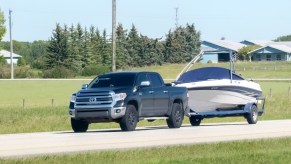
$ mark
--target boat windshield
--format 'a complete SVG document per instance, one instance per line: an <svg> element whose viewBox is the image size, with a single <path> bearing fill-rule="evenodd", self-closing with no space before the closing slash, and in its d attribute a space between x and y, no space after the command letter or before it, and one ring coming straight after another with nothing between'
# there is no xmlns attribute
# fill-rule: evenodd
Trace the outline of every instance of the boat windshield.
<svg viewBox="0 0 291 164"><path fill-rule="evenodd" d="M182 83L196 82L200 81L215 80L226 79L230 79L230 70L225 68L217 67L204 67L206 68L201 68L189 71L185 73L180 76L177 82ZM232 79L235 80L244 80L243 78L233 73L232 74Z"/></svg>

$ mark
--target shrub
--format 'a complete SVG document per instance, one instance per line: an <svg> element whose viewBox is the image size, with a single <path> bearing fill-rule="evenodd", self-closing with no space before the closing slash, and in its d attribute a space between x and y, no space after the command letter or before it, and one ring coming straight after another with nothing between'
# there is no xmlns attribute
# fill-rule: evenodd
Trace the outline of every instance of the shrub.
<svg viewBox="0 0 291 164"><path fill-rule="evenodd" d="M7 63L6 59L2 56L0 56L0 66L8 65L7 64Z"/></svg>
<svg viewBox="0 0 291 164"><path fill-rule="evenodd" d="M26 64L26 62L24 58L22 57L20 58L19 58L17 62L17 66L25 66Z"/></svg>
<svg viewBox="0 0 291 164"><path fill-rule="evenodd" d="M49 70L44 71L43 77L46 78L71 78L76 76L76 72L73 71L66 68L62 66L58 66L60 67L56 67Z"/></svg>
<svg viewBox="0 0 291 164"><path fill-rule="evenodd" d="M82 72L82 76L90 76L103 74L111 71L110 70L108 67L101 65L90 65L86 67L85 67Z"/></svg>
<svg viewBox="0 0 291 164"><path fill-rule="evenodd" d="M10 78L11 76L10 72L10 68L6 65L0 65L0 78L4 78L2 79L6 78Z"/></svg>

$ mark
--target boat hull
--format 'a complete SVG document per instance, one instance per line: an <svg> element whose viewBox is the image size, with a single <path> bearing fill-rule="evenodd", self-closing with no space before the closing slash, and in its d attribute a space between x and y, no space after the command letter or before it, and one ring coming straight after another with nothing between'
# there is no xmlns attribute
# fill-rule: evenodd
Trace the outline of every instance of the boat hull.
<svg viewBox="0 0 291 164"><path fill-rule="evenodd" d="M189 93L189 100L188 104L191 110L198 113L205 112L215 112L219 111L232 110L235 108L241 107L248 103L256 103L257 101L255 97L251 97L237 92L222 90L197 90L189 88L188 95Z"/></svg>

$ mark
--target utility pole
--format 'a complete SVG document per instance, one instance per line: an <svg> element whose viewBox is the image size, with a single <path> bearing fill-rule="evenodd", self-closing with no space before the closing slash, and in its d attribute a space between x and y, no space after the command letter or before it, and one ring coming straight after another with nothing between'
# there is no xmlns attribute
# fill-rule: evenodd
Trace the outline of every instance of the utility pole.
<svg viewBox="0 0 291 164"><path fill-rule="evenodd" d="M176 7L175 10L176 11L175 18L175 24L177 30L179 24L178 23L178 9L180 8Z"/></svg>
<svg viewBox="0 0 291 164"><path fill-rule="evenodd" d="M14 79L14 75L13 60L13 48L12 33L12 23L11 16L12 10L9 10L9 22L10 36L10 58L11 72L11 79Z"/></svg>
<svg viewBox="0 0 291 164"><path fill-rule="evenodd" d="M112 72L116 71L116 0L112 0Z"/></svg>

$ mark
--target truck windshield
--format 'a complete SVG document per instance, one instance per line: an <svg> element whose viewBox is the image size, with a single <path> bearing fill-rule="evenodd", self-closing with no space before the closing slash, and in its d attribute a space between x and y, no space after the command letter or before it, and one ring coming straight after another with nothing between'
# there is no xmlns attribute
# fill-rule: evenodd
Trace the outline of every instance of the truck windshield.
<svg viewBox="0 0 291 164"><path fill-rule="evenodd" d="M96 88L113 87L126 87L133 86L134 84L135 74L106 74L108 75L104 75L100 76L93 81L89 86L89 88Z"/></svg>

